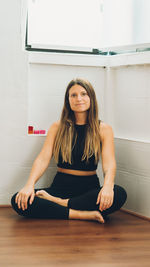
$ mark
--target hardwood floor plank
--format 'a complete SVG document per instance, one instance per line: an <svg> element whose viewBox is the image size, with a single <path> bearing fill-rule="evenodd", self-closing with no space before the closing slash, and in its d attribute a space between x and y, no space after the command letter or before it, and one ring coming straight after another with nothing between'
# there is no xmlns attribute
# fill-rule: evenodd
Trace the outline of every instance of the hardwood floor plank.
<svg viewBox="0 0 150 267"><path fill-rule="evenodd" d="M89 266L93 267L97 266L108 267L150 267L150 222L129 214L119 211L111 215L105 224L99 224L98 222L73 220L26 219L18 215L10 208L0 208L0 266L15 266L19 267L26 266L59 266L63 267L70 266Z"/></svg>

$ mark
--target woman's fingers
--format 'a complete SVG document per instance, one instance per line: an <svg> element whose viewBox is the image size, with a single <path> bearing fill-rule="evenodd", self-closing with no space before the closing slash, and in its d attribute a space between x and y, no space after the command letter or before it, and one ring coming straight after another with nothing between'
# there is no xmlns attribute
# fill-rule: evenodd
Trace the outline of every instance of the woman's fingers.
<svg viewBox="0 0 150 267"><path fill-rule="evenodd" d="M113 189L107 186L103 187L100 191L98 196L99 200L99 210L102 211L108 209L113 203L114 194Z"/></svg>
<svg viewBox="0 0 150 267"><path fill-rule="evenodd" d="M18 203L18 200L19 194L18 192L15 199L15 203Z"/></svg>
<svg viewBox="0 0 150 267"><path fill-rule="evenodd" d="M99 204L100 202L99 208L101 211L108 208L109 206L110 208L110 203L111 203L110 199L105 197L101 195L101 191L98 195L96 204Z"/></svg>
<svg viewBox="0 0 150 267"><path fill-rule="evenodd" d="M101 190L98 195L96 204L100 203L101 195Z"/></svg>
<svg viewBox="0 0 150 267"><path fill-rule="evenodd" d="M20 204L22 209L24 210L24 197L22 195L21 199L21 203Z"/></svg>
<svg viewBox="0 0 150 267"><path fill-rule="evenodd" d="M96 204L100 203L99 208L101 211L102 211L108 208L110 203L110 200L105 198L106 197L101 196L101 195L99 192Z"/></svg>
<svg viewBox="0 0 150 267"><path fill-rule="evenodd" d="M107 205L107 199L106 198L102 196L101 199L99 208L102 212L104 210Z"/></svg>
<svg viewBox="0 0 150 267"><path fill-rule="evenodd" d="M34 192L34 187L30 186L25 186L25 187L21 189L21 191L17 193L15 200L15 202L18 206L19 210L21 207L23 210L27 209L28 201L29 197L30 199L30 203L28 204L32 204L32 201L33 203L35 192L34 194L35 190Z"/></svg>
<svg viewBox="0 0 150 267"><path fill-rule="evenodd" d="M21 199L21 204L22 210L25 210L27 208L27 204L28 196L24 196L24 194Z"/></svg>
<svg viewBox="0 0 150 267"><path fill-rule="evenodd" d="M100 198L98 194L96 205L97 204L100 202Z"/></svg>
<svg viewBox="0 0 150 267"><path fill-rule="evenodd" d="M27 204L29 196L25 196L23 200L23 205L24 209L27 209Z"/></svg>
<svg viewBox="0 0 150 267"><path fill-rule="evenodd" d="M105 200L103 196L102 195L99 207L100 211L103 211L104 207L104 202Z"/></svg>
<svg viewBox="0 0 150 267"><path fill-rule="evenodd" d="M32 204L34 199L35 193L32 193L31 197L30 198L30 203L29 201L30 205Z"/></svg>
<svg viewBox="0 0 150 267"><path fill-rule="evenodd" d="M21 206L21 195L19 195L17 201L18 207L20 210Z"/></svg>
<svg viewBox="0 0 150 267"><path fill-rule="evenodd" d="M101 200L100 204L99 209L102 211L107 209L112 205L113 201L109 199L101 198Z"/></svg>
<svg viewBox="0 0 150 267"><path fill-rule="evenodd" d="M16 197L15 201L18 205L19 210L21 207L23 210L27 209L27 206L28 196L25 196L20 193L18 193Z"/></svg>

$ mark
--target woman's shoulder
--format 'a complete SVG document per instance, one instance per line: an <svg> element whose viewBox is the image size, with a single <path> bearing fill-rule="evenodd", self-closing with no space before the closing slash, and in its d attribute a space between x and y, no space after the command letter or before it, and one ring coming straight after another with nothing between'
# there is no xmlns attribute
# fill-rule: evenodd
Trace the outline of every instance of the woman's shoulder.
<svg viewBox="0 0 150 267"><path fill-rule="evenodd" d="M53 122L51 126L54 128L58 128L60 124L60 120Z"/></svg>
<svg viewBox="0 0 150 267"><path fill-rule="evenodd" d="M103 121L100 121L100 136L102 140L107 136L113 135L113 131L112 126L108 124Z"/></svg>
<svg viewBox="0 0 150 267"><path fill-rule="evenodd" d="M112 128L111 125L108 124L101 120L100 121L100 129L105 130L111 129Z"/></svg>
<svg viewBox="0 0 150 267"><path fill-rule="evenodd" d="M55 131L53 132L57 131L60 124L60 120L53 122L50 127L48 131L49 132Z"/></svg>

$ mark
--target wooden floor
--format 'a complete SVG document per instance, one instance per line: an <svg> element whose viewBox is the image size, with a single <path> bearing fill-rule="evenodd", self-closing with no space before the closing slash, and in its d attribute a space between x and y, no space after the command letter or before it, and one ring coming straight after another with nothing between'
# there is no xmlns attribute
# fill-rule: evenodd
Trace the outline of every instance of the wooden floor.
<svg viewBox="0 0 150 267"><path fill-rule="evenodd" d="M10 208L0 208L0 267L11 266L19 267L26 266L59 266L64 267L69 266L79 266L93 267L97 266L108 267L150 267L150 222L126 213L119 211L111 215L109 221L103 225L93 221L61 220L26 219L18 215Z"/></svg>

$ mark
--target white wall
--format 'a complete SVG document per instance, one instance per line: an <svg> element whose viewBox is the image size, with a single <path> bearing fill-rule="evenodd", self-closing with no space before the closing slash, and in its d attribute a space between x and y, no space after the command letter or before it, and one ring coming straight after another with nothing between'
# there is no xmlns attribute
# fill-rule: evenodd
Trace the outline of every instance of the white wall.
<svg viewBox="0 0 150 267"><path fill-rule="evenodd" d="M149 135L150 100L149 96L150 88L150 82L149 77L150 69L150 65L145 66L114 68L105 69L96 67L81 67L57 65L31 64L28 67L28 58L27 53L22 51L21 36L21 1L17 0L12 1L6 0L0 2L0 33L2 37L0 44L1 57L0 66L1 73L0 82L0 101L1 131L0 135L1 139L0 160L1 179L0 194L0 204L10 204L11 195L21 188L25 183L29 174L34 159L40 151L44 141L44 137L32 137L27 136L27 127L29 120L28 112L30 101L27 100L31 93L30 89L43 86L43 90L48 86L56 90L51 106L55 108L54 99L58 98L58 85L61 86L62 94L66 83L71 79L79 75L80 73L90 80L95 87L100 107L101 118L112 125L115 135L115 143L117 164L118 168L116 178L116 183L124 186L128 194L128 199L124 207L140 214L150 217L149 201L150 181L149 152L150 152ZM56 164L52 161L49 168L37 186L48 186L50 183L56 171ZM50 125L54 120L54 115L50 114L49 119ZM28 86L28 77L31 78ZM126 109L126 101L129 108ZM60 105L62 100L59 97ZM101 172L99 167L98 173Z"/></svg>
<svg viewBox="0 0 150 267"><path fill-rule="evenodd" d="M18 190L27 170L25 167L25 162L28 156L25 150L25 145L27 141L25 134L27 119L26 112L27 114L27 55L21 51L20 24L21 19L20 14L21 12L20 1L15 0L13 1L7 0L5 1L0 1L0 34L1 38L0 45L0 74L0 104L1 128L0 137L1 141L0 158L1 183L0 186L0 204L8 204L11 193L16 189Z"/></svg>
<svg viewBox="0 0 150 267"><path fill-rule="evenodd" d="M27 136L27 126L29 122L30 98L35 89L44 91L48 86L50 89L50 97L49 102L52 112L48 114L49 120L49 126L47 117L46 125L48 128L58 117L56 102L61 104L63 100L62 96L68 81L79 75L89 78L96 88L97 93L104 91L104 68L66 66L60 65L50 65L32 64L28 67L28 57L27 52L22 51L21 36L21 1L17 0L11 1L6 1L2 1L0 10L3 11L0 17L1 24L0 33L3 37L1 40L1 59L0 63L1 77L0 90L1 128L3 129L0 134L1 139L0 160L1 179L0 194L0 204L10 204L10 199L13 194L24 186L30 172L33 161L40 151L44 141L45 137ZM36 185L36 187L42 187L50 185L56 171L56 165L52 159L50 166L40 181ZM103 96L97 99L103 107L104 101ZM36 99L39 96L37 92ZM46 112L45 116L48 117Z"/></svg>
<svg viewBox="0 0 150 267"><path fill-rule="evenodd" d="M125 66L113 68L109 68L107 72L107 83L105 87L106 91L104 95L108 96L105 99L105 118L113 127L115 138L115 145L117 165L116 183L123 186L127 191L128 195L128 199L124 206L124 208L138 213L150 217L150 210L149 206L150 200L150 163L149 159L150 155L150 65Z"/></svg>
<svg viewBox="0 0 150 267"><path fill-rule="evenodd" d="M91 82L95 89L99 106L99 111L100 117L104 117L104 93L105 73L105 69L101 67L74 66L45 64L29 64L29 85L28 94L29 98L28 105L28 123L38 128L42 128L47 130L52 122L58 120L60 116L64 102L64 97L66 88L69 82L74 78L80 77L88 79Z"/></svg>

